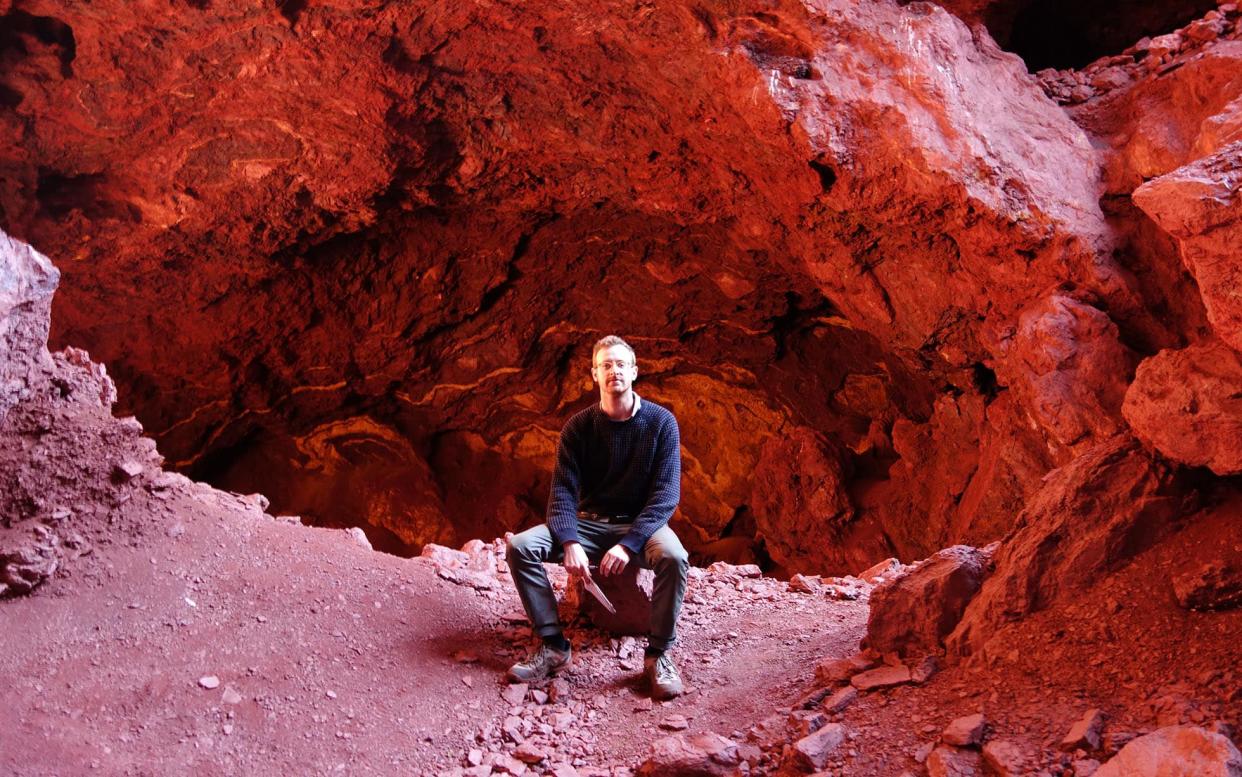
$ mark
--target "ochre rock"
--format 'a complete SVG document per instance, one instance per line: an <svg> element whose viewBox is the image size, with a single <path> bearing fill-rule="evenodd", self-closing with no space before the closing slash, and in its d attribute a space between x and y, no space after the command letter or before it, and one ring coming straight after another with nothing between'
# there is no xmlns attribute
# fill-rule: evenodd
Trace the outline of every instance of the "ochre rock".
<svg viewBox="0 0 1242 777"><path fill-rule="evenodd" d="M944 639L953 631L970 601L979 590L989 572L993 548L981 549L960 545L944 549L878 585L873 591L865 643L867 647L885 654L892 652L904 656L917 656L942 653Z"/></svg>
<svg viewBox="0 0 1242 777"><path fill-rule="evenodd" d="M1242 350L1242 301L1236 291L1242 283L1242 265L1238 260L1242 247L1242 190L1237 183L1242 173L1242 139L1204 158L1143 184L1133 194L1134 202L1179 242L1182 259L1197 280L1209 320L1218 337L1236 349Z"/></svg>
<svg viewBox="0 0 1242 777"><path fill-rule="evenodd" d="M1177 351L1166 350L1143 361L1126 393L1123 414L1136 436L1169 459L1190 466L1207 467L1219 475L1242 474L1242 402L1237 398L1242 389L1242 354L1217 340L1212 339Z"/></svg>
<svg viewBox="0 0 1242 777"><path fill-rule="evenodd" d="M951 654L968 655L981 651L997 626L1047 606L1062 597L1081 591L1101 576L1172 531L1172 521L1184 511L1184 490L1167 466L1152 460L1134 439L1123 433L1084 452L1068 464L1049 474L1041 490L1029 501L1014 532L1002 543L994 559L994 570L945 644Z"/></svg>

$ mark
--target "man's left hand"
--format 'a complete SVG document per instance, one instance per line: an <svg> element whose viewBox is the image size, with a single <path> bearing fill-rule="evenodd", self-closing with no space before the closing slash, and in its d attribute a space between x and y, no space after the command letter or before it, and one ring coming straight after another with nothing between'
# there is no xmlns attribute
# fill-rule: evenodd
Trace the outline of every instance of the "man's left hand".
<svg viewBox="0 0 1242 777"><path fill-rule="evenodd" d="M599 568L601 576L608 576L621 573L625 568L629 561L629 551L623 546L618 544L609 549L603 556L599 564Z"/></svg>

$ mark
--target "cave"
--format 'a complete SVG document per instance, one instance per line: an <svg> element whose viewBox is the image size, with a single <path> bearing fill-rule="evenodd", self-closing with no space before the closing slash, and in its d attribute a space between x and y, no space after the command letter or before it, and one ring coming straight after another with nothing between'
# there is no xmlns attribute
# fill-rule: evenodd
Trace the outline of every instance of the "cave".
<svg viewBox="0 0 1242 777"><path fill-rule="evenodd" d="M1242 167L1242 16L1234 3L873 2L419 4L340 1L80 5L53 0L0 0L0 259L0 378L0 616L22 620L56 584L107 590L193 545L212 572L177 566L168 629L262 605L235 625L239 638L296 610L340 645L289 630L308 647L296 672L355 666L381 641L466 674L415 700L443 702L504 660L470 653L475 622L506 623L505 537L544 522L561 426L600 397L590 375L595 341L615 333L635 348L638 394L672 411L680 424L681 500L672 522L704 591L690 606L703 673L743 628L707 633L716 596L789 650L753 647L763 671L815 672L818 697L785 698L779 729L738 725L730 756L752 773L891 773L882 748L868 741L857 756L814 754L855 703L892 730L905 716L923 727L901 734L902 767L951 774L950 758L994 765L983 740L1038 716L1024 763L1075 776L1172 725L1232 755L1239 640L1242 308L1237 299L1237 173ZM405 746L430 773L515 774L553 767L520 744L551 733L504 713L464 734L490 758L456 755L433 724ZM280 707L270 688L260 705L220 714L202 750ZM629 668L642 659L625 640L582 630L574 638ZM1001 693L1015 712L951 735L943 711L993 710ZM712 700L713 726L764 701L763 686ZM401 595L416 599L441 631L425 638L402 633ZM1043 664L1103 666L1090 680L1054 670L1060 703L1041 702ZM119 594L98 603L110 630L149 606ZM562 690L531 686L505 702L551 710ZM1085 702L1114 707L1108 743ZM276 764L250 748L224 771ZM876 680L904 670L887 712ZM137 710L166 689L152 679L133 691ZM1187 633L1201 649L1181 668L1174 645ZM494 698L437 711L465 721ZM367 644L346 627L388 618ZM608 714L577 698L555 714ZM615 750L609 762L629 775L637 752ZM1178 683L1149 694L1143 678L1168 674ZM1057 746L1071 712L1084 730ZM394 677L419 664L371 666ZM216 693L210 673L188 685Z"/></svg>

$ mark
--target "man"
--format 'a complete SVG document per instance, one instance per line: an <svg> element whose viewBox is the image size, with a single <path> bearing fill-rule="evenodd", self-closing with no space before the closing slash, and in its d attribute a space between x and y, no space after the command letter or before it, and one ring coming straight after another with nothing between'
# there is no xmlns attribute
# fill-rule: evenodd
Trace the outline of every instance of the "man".
<svg viewBox="0 0 1242 777"><path fill-rule="evenodd" d="M634 350L621 337L609 336L597 341L592 352L592 378L599 386L600 402L575 414L562 429L545 523L511 537L508 548L509 566L527 614L543 643L526 659L508 670L511 681L528 682L551 676L570 664L572 651L558 618L556 601L542 562L561 561L571 577L590 577L589 564L597 563L601 576L621 574L631 562L655 570L651 619L644 667L654 698L672 698L682 693L682 683L674 663L665 653L675 642L675 628L685 592L688 568L687 552L667 524L680 499L680 445L678 425L670 410L640 398L631 387L638 373Z"/></svg>

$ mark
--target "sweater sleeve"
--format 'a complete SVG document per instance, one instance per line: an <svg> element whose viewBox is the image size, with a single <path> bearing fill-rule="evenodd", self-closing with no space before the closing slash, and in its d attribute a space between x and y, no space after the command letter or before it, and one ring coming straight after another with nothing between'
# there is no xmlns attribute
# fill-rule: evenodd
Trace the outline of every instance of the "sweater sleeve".
<svg viewBox="0 0 1242 777"><path fill-rule="evenodd" d="M581 444L580 431L572 418L563 428L559 439L557 457L551 484L546 520L553 538L560 544L579 541L577 517L581 483L581 471L579 459Z"/></svg>
<svg viewBox="0 0 1242 777"><path fill-rule="evenodd" d="M619 542L636 556L640 554L650 536L668 523L680 500L681 460L679 427L674 417L670 414L660 430L657 439L651 487L644 507L632 524L630 531Z"/></svg>

